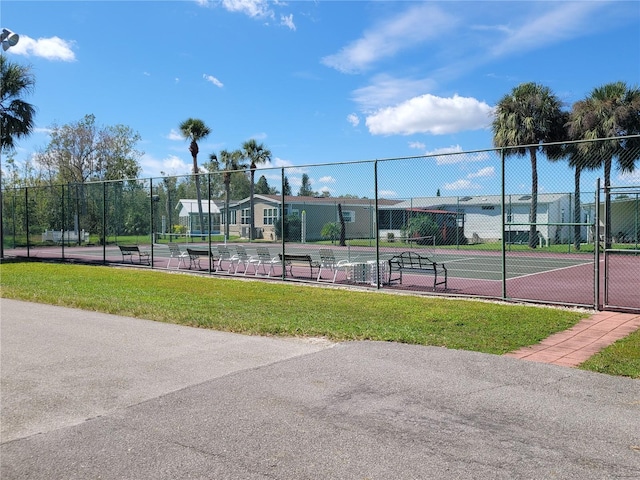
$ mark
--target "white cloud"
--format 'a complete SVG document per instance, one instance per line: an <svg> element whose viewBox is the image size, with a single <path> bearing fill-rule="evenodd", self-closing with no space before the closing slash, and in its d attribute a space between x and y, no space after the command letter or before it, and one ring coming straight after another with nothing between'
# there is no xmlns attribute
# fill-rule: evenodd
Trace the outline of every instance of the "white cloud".
<svg viewBox="0 0 640 480"><path fill-rule="evenodd" d="M215 77L211 75L205 74L203 74L203 77L206 81L211 83L220 88L221 88L224 86L222 82L221 82Z"/></svg>
<svg viewBox="0 0 640 480"><path fill-rule="evenodd" d="M454 18L446 14L439 8L431 4L420 3L416 6L409 8L403 12L374 26L364 33L362 37L345 46L337 53L325 57L321 60L323 64L344 73L358 73L366 70L381 59L394 56L398 52L423 43L430 38L438 38L443 32L452 28L457 23Z"/></svg>
<svg viewBox="0 0 640 480"><path fill-rule="evenodd" d="M487 152L465 153L460 145L451 146L437 149L426 153L426 155L435 156L437 166L438 165L449 165L461 163L468 163L472 162L485 161L489 160L489 155Z"/></svg>
<svg viewBox="0 0 640 480"><path fill-rule="evenodd" d="M381 198L388 198L395 197L397 196L397 192L393 190L379 190L378 193L378 197Z"/></svg>
<svg viewBox="0 0 640 480"><path fill-rule="evenodd" d="M293 20L293 14L289 14L291 15L281 15L281 25L283 25L294 31L297 29Z"/></svg>
<svg viewBox="0 0 640 480"><path fill-rule="evenodd" d="M395 78L386 74L375 75L370 85L355 90L352 94L352 98L360 107L365 112L372 112L380 108L398 104L432 89L435 88L435 82L428 78L417 79L403 78Z"/></svg>
<svg viewBox="0 0 640 480"><path fill-rule="evenodd" d="M75 54L71 47L75 46L73 41L64 40L56 36L48 38L40 38L36 40L25 35L21 35L18 44L11 48L11 52L18 55L41 57L50 60L55 60L71 62L76 60Z"/></svg>
<svg viewBox="0 0 640 480"><path fill-rule="evenodd" d="M336 179L330 176L324 176L318 179L320 180L317 180L321 183L336 183Z"/></svg>
<svg viewBox="0 0 640 480"><path fill-rule="evenodd" d="M478 170L478 171L471 173L466 177L468 178L480 178L493 177L495 173L495 170L493 166L489 166Z"/></svg>
<svg viewBox="0 0 640 480"><path fill-rule="evenodd" d="M183 141L184 139L180 132L174 129L171 129L170 133L168 134L166 138L170 140L177 141Z"/></svg>
<svg viewBox="0 0 640 480"><path fill-rule="evenodd" d="M395 134L408 135L418 133L430 133L436 135L449 134L467 130L476 130L486 128L490 125L493 108L487 104L474 98L457 96L446 98L438 97L428 94L411 99L397 106L384 108L366 118L366 123L372 135L388 135Z"/></svg>
<svg viewBox="0 0 640 480"><path fill-rule="evenodd" d="M423 150L427 147L426 146L424 143L420 142L409 142L409 148L414 149Z"/></svg>
<svg viewBox="0 0 640 480"><path fill-rule="evenodd" d="M167 175L171 176L178 175L183 175L191 173L193 163L185 161L178 156L172 155L162 159L158 159L148 154L145 154L141 157L140 162L144 176L151 177L156 177L161 176L163 171Z"/></svg>
<svg viewBox="0 0 640 480"><path fill-rule="evenodd" d="M595 18L592 13L607 7L608 2L560 2L551 4L555 7L547 14L533 18L530 22L525 24L518 29L511 29L503 28L508 34L507 38L503 40L493 49L492 54L498 56L514 53L523 53L527 51L540 48L566 39L578 37L593 32Z"/></svg>
<svg viewBox="0 0 640 480"><path fill-rule="evenodd" d="M632 172L628 173L621 173L617 176L617 180L622 184L635 185L640 185L640 167Z"/></svg>
<svg viewBox="0 0 640 480"><path fill-rule="evenodd" d="M357 114L353 113L352 113L347 116L347 120L352 126L357 127L359 124L360 123L360 119Z"/></svg>
<svg viewBox="0 0 640 480"><path fill-rule="evenodd" d="M443 188L446 190L454 190L475 189L480 189L481 187L480 185L474 184L470 181L466 179L460 179L456 181L451 183L446 183Z"/></svg>
<svg viewBox="0 0 640 480"><path fill-rule="evenodd" d="M270 9L267 0L222 0L222 4L225 9L231 12L236 12L243 13L251 17L273 17L273 13Z"/></svg>

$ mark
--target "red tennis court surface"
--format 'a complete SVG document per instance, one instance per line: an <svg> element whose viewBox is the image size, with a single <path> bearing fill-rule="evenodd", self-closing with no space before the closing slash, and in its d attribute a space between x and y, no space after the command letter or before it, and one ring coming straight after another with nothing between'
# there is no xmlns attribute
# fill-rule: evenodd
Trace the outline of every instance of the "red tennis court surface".
<svg viewBox="0 0 640 480"><path fill-rule="evenodd" d="M508 252L505 261L506 280L503 293L502 270L502 260L500 252L438 250L433 253L437 262L445 264L449 273L446 291L441 284L435 291L436 294L469 296L590 307L595 307L595 289L593 255L532 252ZM599 296L598 303L600 307L616 310L640 310L640 255L611 255L607 256L606 281L604 260L600 260ZM123 264L122 257L117 246L106 247L65 247L64 260L90 263ZM379 286L383 289L408 291L426 294L434 293L432 275L412 274L409 270L403 274L402 284L384 282ZM375 250L368 248L354 248L334 247L336 260L358 260L365 264L375 260ZM349 277L347 269L338 269L336 283L377 289L374 277L354 279ZM33 258L61 259L62 255L61 247L30 248L29 256ZM164 245L154 246L153 269L166 269L169 259L168 248ZM293 270L294 277L286 280L316 281L317 272L313 277L307 268L296 266ZM287 245L287 252L318 254L318 245ZM25 249L4 251L7 256L25 257L28 253ZM331 282L334 273L323 270L323 282ZM282 268L277 266L272 278L282 280ZM280 245L268 245L275 257L280 250ZM394 252L380 251L380 259L388 259ZM250 256L255 253L255 245L244 244ZM175 259L170 269L175 270L177 263ZM253 272L249 266L248 276L253 276ZM216 275L229 273L216 271ZM242 269L237 275L245 275ZM381 279L389 278L383 273ZM207 268L200 273L209 273ZM183 267L180 271L190 271Z"/></svg>

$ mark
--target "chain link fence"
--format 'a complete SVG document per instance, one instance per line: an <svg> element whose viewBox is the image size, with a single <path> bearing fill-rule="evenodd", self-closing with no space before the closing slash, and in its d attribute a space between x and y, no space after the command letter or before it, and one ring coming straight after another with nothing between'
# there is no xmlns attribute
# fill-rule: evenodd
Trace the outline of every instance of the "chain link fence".
<svg viewBox="0 0 640 480"><path fill-rule="evenodd" d="M143 258L123 254L119 247L136 245L149 255L149 268L174 268L218 274L256 275L290 281L308 281L358 285L363 287L602 308L640 310L640 186L580 189L573 174L553 183L565 187L553 192L523 184L521 171L532 169L529 156L513 156L507 148L480 151L255 170L253 194L248 170L145 179L4 189L2 200L3 244L5 256L57 259L105 264L135 263ZM456 165L465 176L454 184L442 183L441 170ZM474 193L467 195L450 195L460 188ZM537 164L549 161L538 152ZM494 166L469 169L468 165Z"/></svg>

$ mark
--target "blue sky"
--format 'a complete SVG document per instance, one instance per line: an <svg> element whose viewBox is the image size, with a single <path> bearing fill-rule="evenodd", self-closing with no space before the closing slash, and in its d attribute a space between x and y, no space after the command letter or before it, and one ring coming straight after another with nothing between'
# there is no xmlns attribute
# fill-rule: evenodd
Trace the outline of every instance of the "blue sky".
<svg viewBox="0 0 640 480"><path fill-rule="evenodd" d="M200 162L223 149L233 150L252 137L272 150L272 166L295 166L486 149L492 147L491 112L497 101L519 83L533 81L549 86L568 107L602 84L621 80L636 86L640 81L640 1L521 2L305 1L223 0L141 1L1 1L0 10L2 26L20 34L20 42L6 53L12 61L32 66L37 88L27 99L37 107L37 129L29 139L19 142L16 159L23 162L47 145L49 126L77 121L87 114L94 114L99 125L126 124L141 134L143 176L189 173L192 165L187 142L178 135L178 123L190 117L203 119L213 133L200 144ZM454 162L433 159L420 164L433 187L448 196L499 192L499 166L492 155L476 155ZM349 193L370 196L370 190L327 169L296 169L289 177L295 192L300 173L309 173L314 190L327 190L335 195ZM540 191L571 191L574 179L568 167L540 162ZM524 158L521 168L510 168L510 184L525 191L530 185L530 164ZM383 196L398 197L414 194L388 182ZM623 177L615 172L614 184L640 184L640 174ZM597 172L583 176L584 189L592 188Z"/></svg>

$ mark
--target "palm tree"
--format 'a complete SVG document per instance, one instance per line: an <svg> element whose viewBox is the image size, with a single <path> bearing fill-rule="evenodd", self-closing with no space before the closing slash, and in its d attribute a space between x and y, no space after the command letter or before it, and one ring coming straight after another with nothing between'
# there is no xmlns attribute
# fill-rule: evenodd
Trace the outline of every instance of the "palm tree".
<svg viewBox="0 0 640 480"><path fill-rule="evenodd" d="M203 235L204 232L204 219L202 207L202 200L200 184L200 180L198 174L199 170L197 160L197 156L199 152L198 142L208 136L211 132L211 131L202 120L190 118L180 123L179 128L182 135L185 139L190 141L189 150L192 156L193 162L193 172L195 180L197 197L198 209L200 226L200 230Z"/></svg>
<svg viewBox="0 0 640 480"><path fill-rule="evenodd" d="M33 131L35 115L35 107L21 99L24 95L32 92L35 85L35 79L31 72L30 67L23 66L9 62L4 55L0 55L0 114L1 118L0 133L0 147L4 150L10 150L14 148L14 140L27 136Z"/></svg>
<svg viewBox="0 0 640 480"><path fill-rule="evenodd" d="M563 145L563 153L561 157L567 160L569 164L574 170L574 207L573 212L574 248L580 251L581 233L581 201L580 197L581 191L581 172L585 170L593 170L599 167L596 160L594 161L595 157L585 156L574 142ZM570 128L568 134L571 138L573 134ZM570 124L568 121L567 125L569 128Z"/></svg>
<svg viewBox="0 0 640 480"><path fill-rule="evenodd" d="M224 172L223 176L223 180L225 188L225 239L229 239L229 212L231 176L232 172L244 169L247 166L242 163L243 155L242 151L238 150L231 152L222 149L219 160L214 153L210 155L212 162L222 163Z"/></svg>
<svg viewBox="0 0 640 480"><path fill-rule="evenodd" d="M250 161L250 228L249 239L253 241L255 232L254 207L254 191L255 181L254 183L255 172L257 165L266 163L271 160L271 152L262 144L258 144L254 139L250 139L243 144L242 148L244 157Z"/></svg>
<svg viewBox="0 0 640 480"><path fill-rule="evenodd" d="M635 163L640 155L640 139L615 138L627 135L634 135L640 133L640 89L636 87L628 87L625 82L620 81L597 87L585 99L574 103L569 126L572 138L584 140L609 139L604 141L579 143L577 147L583 157L593 159L592 165L604 168L605 210L605 248L611 248L611 205L610 201L611 171L613 160L617 159L618 166L622 172L632 172L635 168Z"/></svg>
<svg viewBox="0 0 640 480"><path fill-rule="evenodd" d="M29 67L22 66L9 62L4 55L0 55L0 153L5 150L10 151L14 149L16 139L28 136L33 131L35 114L35 107L21 99L24 95L31 93L35 85L35 79ZM2 181L1 174L1 160L0 162L0 258L4 258L4 238L2 224L2 202L1 185Z"/></svg>
<svg viewBox="0 0 640 480"><path fill-rule="evenodd" d="M516 147L505 149L505 155L509 156L514 155L524 156L528 151L530 157L532 170L532 179L530 219L529 247L536 248L537 244L537 196L538 190L537 155L538 149L546 153L549 149L543 144L561 139L556 138L562 131L562 119L561 102L548 87L531 82L519 85L506 95L498 102L492 126L493 130L493 142L496 147Z"/></svg>

